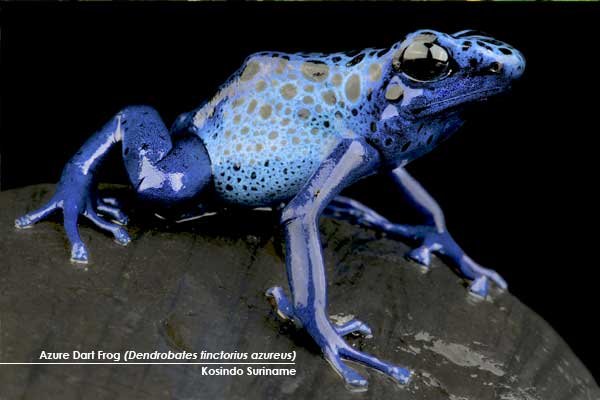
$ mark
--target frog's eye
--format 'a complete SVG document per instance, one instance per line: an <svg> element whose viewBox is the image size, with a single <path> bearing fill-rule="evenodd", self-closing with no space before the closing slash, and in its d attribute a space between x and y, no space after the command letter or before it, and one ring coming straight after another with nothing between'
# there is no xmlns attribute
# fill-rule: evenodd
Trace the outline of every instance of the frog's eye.
<svg viewBox="0 0 600 400"><path fill-rule="evenodd" d="M447 51L435 42L435 38L428 35L424 37L418 38L404 48L394 63L394 67L397 71L402 72L410 78L417 81L426 82L439 80L449 75L450 71L450 59Z"/></svg>

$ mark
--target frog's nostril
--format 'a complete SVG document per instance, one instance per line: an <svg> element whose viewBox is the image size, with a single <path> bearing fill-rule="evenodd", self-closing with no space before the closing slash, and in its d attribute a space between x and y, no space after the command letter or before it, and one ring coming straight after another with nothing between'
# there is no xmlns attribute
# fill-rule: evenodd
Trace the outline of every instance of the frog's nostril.
<svg viewBox="0 0 600 400"><path fill-rule="evenodd" d="M490 65L489 70L493 73L499 73L502 69L502 64L498 62L494 62Z"/></svg>

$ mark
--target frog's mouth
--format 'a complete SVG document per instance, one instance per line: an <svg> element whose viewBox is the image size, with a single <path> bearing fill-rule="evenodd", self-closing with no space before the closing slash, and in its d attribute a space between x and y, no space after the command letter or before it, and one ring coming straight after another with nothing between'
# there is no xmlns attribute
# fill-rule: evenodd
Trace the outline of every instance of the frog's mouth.
<svg viewBox="0 0 600 400"><path fill-rule="evenodd" d="M508 87L502 86L495 87L473 91L465 94L459 95L422 105L419 105L412 108L411 113L419 117L433 115L455 110L456 109L470 104L479 103L487 100L488 97L502 93L506 91Z"/></svg>

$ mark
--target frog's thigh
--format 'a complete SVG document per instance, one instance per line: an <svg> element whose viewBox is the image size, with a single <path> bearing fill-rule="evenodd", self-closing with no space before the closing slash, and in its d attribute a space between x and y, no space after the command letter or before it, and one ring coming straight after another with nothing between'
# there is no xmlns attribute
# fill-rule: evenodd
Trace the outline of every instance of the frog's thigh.
<svg viewBox="0 0 600 400"><path fill-rule="evenodd" d="M145 199L171 204L192 199L199 194L211 179L210 159L203 143L198 137L192 135L171 137L168 130L159 115L153 108L144 106L127 107L121 114L121 128L123 144L122 155L130 181L138 193Z"/></svg>

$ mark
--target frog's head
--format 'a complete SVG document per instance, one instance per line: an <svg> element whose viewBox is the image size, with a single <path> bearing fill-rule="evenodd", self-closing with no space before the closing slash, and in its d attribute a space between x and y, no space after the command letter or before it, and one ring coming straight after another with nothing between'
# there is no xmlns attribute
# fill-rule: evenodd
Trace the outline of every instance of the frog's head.
<svg viewBox="0 0 600 400"><path fill-rule="evenodd" d="M463 31L450 35L429 30L420 30L407 36L405 40L392 47L390 75L385 90L385 99L397 108L398 114L406 118L415 118L422 119L428 116L457 110L465 105L485 99L489 96L504 92L509 89L513 81L521 76L524 70L525 62L521 53L509 45L475 31Z"/></svg>
<svg viewBox="0 0 600 400"><path fill-rule="evenodd" d="M520 52L504 43L474 31L463 31L450 35L429 30L420 30L407 36L405 40L394 45L384 57L387 61L384 78L377 96L378 120L384 136L379 139L384 145L386 153L398 162L407 162L427 152L459 128L462 123L461 111L466 106L486 99L491 96L507 91L514 80L522 76L526 63Z"/></svg>
<svg viewBox="0 0 600 400"><path fill-rule="evenodd" d="M385 99L398 108L398 113L404 117L421 119L429 115L434 115L455 110L464 105L485 99L492 95L504 92L509 89L513 81L521 76L525 68L525 60L519 51L509 45L475 31L463 31L450 35L429 30L421 30L408 35L406 39L392 47L390 75L385 92Z"/></svg>

